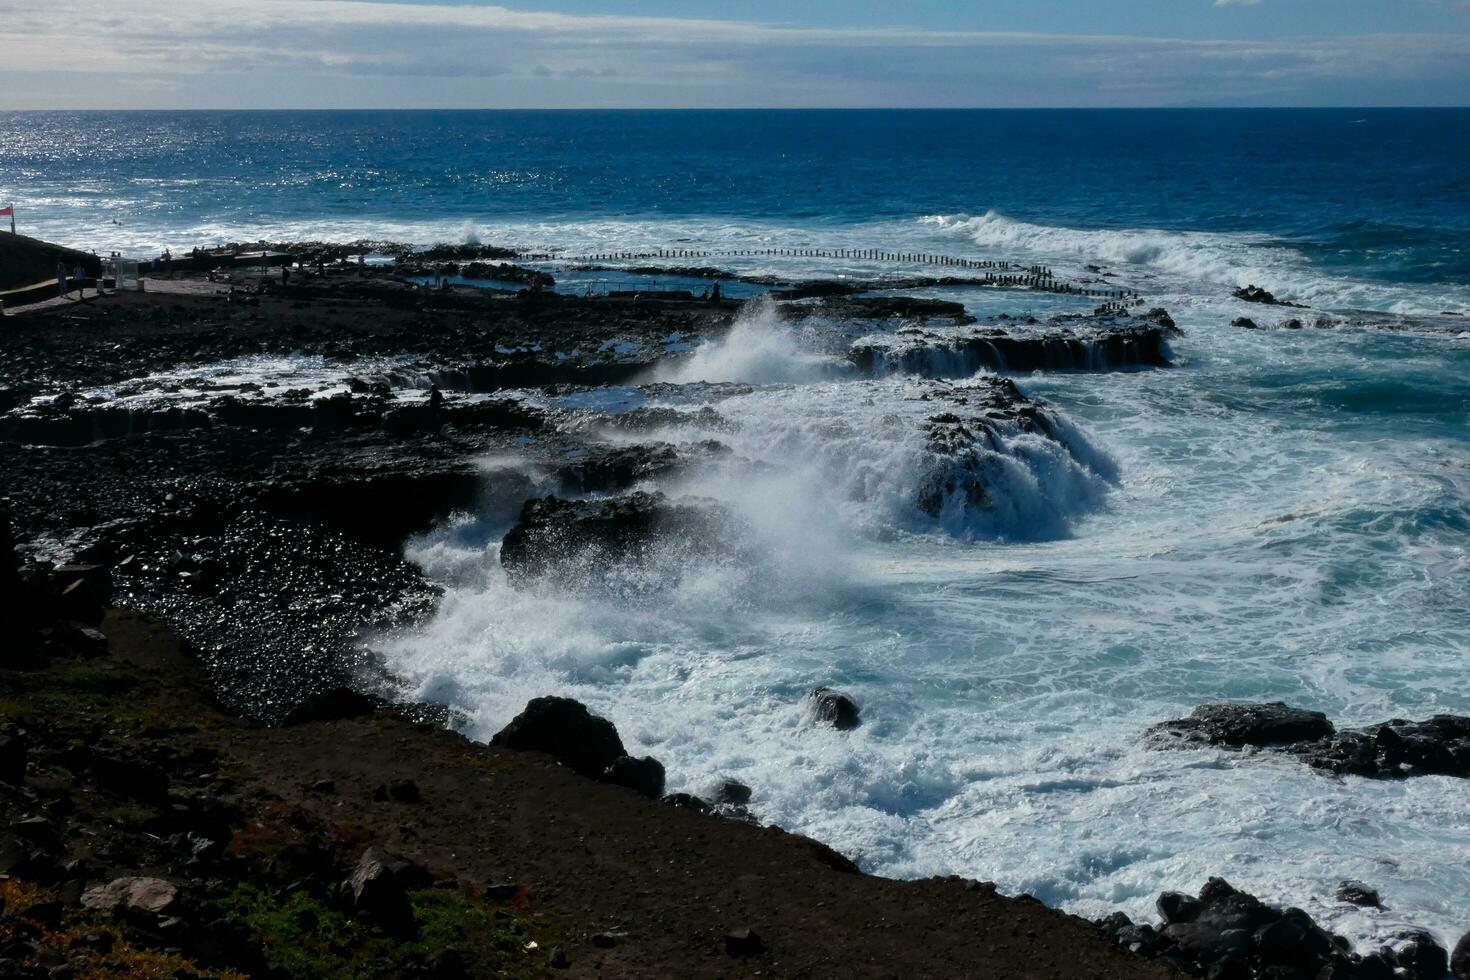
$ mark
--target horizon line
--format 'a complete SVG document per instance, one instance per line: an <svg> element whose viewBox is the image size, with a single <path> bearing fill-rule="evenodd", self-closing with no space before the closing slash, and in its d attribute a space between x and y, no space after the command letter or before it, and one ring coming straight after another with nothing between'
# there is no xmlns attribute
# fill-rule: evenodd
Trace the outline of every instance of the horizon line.
<svg viewBox="0 0 1470 980"><path fill-rule="evenodd" d="M1074 105L1030 106L761 106L335 106L212 106L50 107L0 108L5 113L76 112L753 112L961 112L984 111L1011 112L1081 111L1102 112L1175 111L1263 111L1396 110L1409 109L1432 110L1470 110L1470 103L1395 103L1391 104L1194 105L1100 106Z"/></svg>

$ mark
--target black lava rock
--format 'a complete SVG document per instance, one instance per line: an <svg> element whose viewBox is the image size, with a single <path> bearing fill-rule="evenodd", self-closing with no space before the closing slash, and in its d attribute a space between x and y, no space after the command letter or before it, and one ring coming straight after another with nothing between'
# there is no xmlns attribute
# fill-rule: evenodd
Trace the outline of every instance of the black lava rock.
<svg viewBox="0 0 1470 980"><path fill-rule="evenodd" d="M1234 748L1280 746L1327 737L1334 733L1335 728L1323 713L1289 706L1281 702L1268 703L1213 703L1197 706L1188 717L1167 721L1150 729L1149 734L1174 736L1186 741Z"/></svg>
<svg viewBox="0 0 1470 980"><path fill-rule="evenodd" d="M824 687L820 687L812 690L808 696L816 719L820 723L828 724L839 730L848 730L856 728L860 723L860 710L857 704L846 694Z"/></svg>
<svg viewBox="0 0 1470 980"><path fill-rule="evenodd" d="M625 755L615 760L602 775L603 780L612 784L624 786L650 798L657 799L662 795L665 782L665 770L662 764L652 757L635 758Z"/></svg>
<svg viewBox="0 0 1470 980"><path fill-rule="evenodd" d="M615 727L610 721L590 713L584 705L573 699L550 696L533 699L509 724L492 737L490 745L514 750L544 752L576 771L593 778L600 778L621 758L627 754Z"/></svg>

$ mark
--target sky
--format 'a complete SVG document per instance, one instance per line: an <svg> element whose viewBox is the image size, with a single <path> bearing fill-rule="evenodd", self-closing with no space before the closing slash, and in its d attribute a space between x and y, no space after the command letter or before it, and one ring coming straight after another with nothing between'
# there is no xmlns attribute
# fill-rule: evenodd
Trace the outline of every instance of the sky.
<svg viewBox="0 0 1470 980"><path fill-rule="evenodd" d="M74 0L66 5L0 0L0 109L87 108L545 108L1309 106L1458 105L1470 104L1470 0L763 0L521 0L513 6L426 0Z"/></svg>

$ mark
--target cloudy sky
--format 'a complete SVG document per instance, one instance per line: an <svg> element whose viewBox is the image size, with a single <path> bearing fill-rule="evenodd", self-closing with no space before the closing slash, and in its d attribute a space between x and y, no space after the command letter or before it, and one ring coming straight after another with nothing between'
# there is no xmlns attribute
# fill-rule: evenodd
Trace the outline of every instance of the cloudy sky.
<svg viewBox="0 0 1470 980"><path fill-rule="evenodd" d="M1470 103L1470 0L731 0L525 0L513 6L408 0L74 0L66 5L0 0L0 108L109 107L702 107L1332 105L1445 105Z"/></svg>

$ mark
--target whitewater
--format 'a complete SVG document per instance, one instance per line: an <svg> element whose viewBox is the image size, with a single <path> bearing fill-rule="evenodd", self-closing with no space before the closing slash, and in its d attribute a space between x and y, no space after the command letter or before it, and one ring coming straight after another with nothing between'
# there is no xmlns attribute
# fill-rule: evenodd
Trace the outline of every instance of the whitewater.
<svg viewBox="0 0 1470 980"><path fill-rule="evenodd" d="M512 589L498 565L498 542L513 514L469 514L410 544L408 555L449 589L438 617L421 633L389 639L384 649L415 695L448 701L469 713L471 734L488 738L531 697L553 691L577 698L615 721L629 744L664 761L672 789L706 793L723 776L752 785L758 816L829 842L875 873L904 876L963 873L1089 916L1119 908L1147 918L1161 889L1193 890L1214 874L1273 901L1298 905L1346 936L1379 941L1403 925L1425 926L1452 940L1470 886L1470 795L1451 777L1384 782L1319 775L1288 759L1213 751L1157 752L1139 738L1145 727L1212 699L1277 700L1325 711L1341 726L1470 709L1460 678L1469 642L1470 441L1466 430L1470 345L1457 332L1387 310L1434 307L1443 297L1400 286L1371 325L1361 325L1363 289L1344 283L1329 328L1251 331L1229 326L1233 317L1274 313L1233 299L1217 281L1148 257L1122 266L1101 259L1178 318L1175 369L1099 374L1047 373L1018 379L1023 391L1059 409L1076 451L1016 445L988 513L934 520L913 509L915 381L856 378L819 334L751 313L726 337L660 372L654 394L630 389L608 402L716 409L739 429L681 427L647 435L679 444L718 438L734 449L729 461L672 490L722 501L758 530L767 557L755 567L704 567L650 602ZM812 728L801 699L813 685L839 686L862 702L865 724L850 734ZM1387 912L1343 906L1332 894L1349 877L1381 887ZM1039 306L1049 299L947 290L975 310ZM491 486L513 479L551 492L522 462L486 460ZM910 233L953 237L955 225L916 217ZM1030 253L1055 262L1055 246Z"/></svg>
<svg viewBox="0 0 1470 980"><path fill-rule="evenodd" d="M749 784L757 818L824 840L873 873L904 877L960 873L1093 917L1119 909L1150 921L1161 890L1195 891L1212 874L1273 902L1302 907L1328 929L1374 944L1411 925L1457 940L1470 894L1470 791L1448 776L1383 781L1325 776L1280 755L1149 748L1142 731L1210 700L1280 701L1325 712L1340 728L1443 712L1469 714L1470 594L1470 294L1461 128L1413 119L1349 127L1366 109L1179 137L1150 115L934 117L923 139L892 137L918 117L808 120L812 135L792 135L790 117L622 119L595 144L537 142L587 120L494 123L532 135L481 151L414 126L490 126L482 120L398 119L383 146L346 136L372 119L311 117L275 169L242 169L233 153L269 159L282 124L215 134L202 123L144 120L125 154L99 160L84 134L59 149L19 147L0 185L27 193L21 219L39 236L142 254L232 240L476 241L566 255L651 249L874 248L1048 265L1066 279L1135 290L1178 322L1171 369L1015 376L1019 389L1055 413L1059 442L1013 432L985 463L994 491L989 509L916 509L925 381L858 375L841 353L856 337L841 323L795 326L756 307L731 331L625 388L574 395L516 394L607 441L632 440L608 416L652 405L688 413L687 423L637 437L687 445L718 439L731 452L658 490L718 501L750 529L748 561L667 563L665 580L606 589L512 588L499 564L499 543L524 498L556 490L553 476L514 454L483 459L486 503L407 543L407 555L446 590L436 615L419 629L371 638L412 696L454 705L471 736L488 738L536 695L572 696L614 722L631 752L661 759L672 791L707 792L724 776ZM934 268L846 260L737 257L717 264L750 277L870 279L935 272ZM904 292L960 301L974 316L1083 312L1094 304L1074 298L952 285ZM802 697L814 686L840 687L862 705L863 726L845 733L811 725ZM1379 889L1385 909L1357 909L1332 897L1349 877ZM611 275L550 264L563 289L580 290ZM1252 284L1302 308L1246 304L1231 293ZM636 282L687 288L678 277L636 275ZM1413 147L1414 172L1382 145Z"/></svg>

